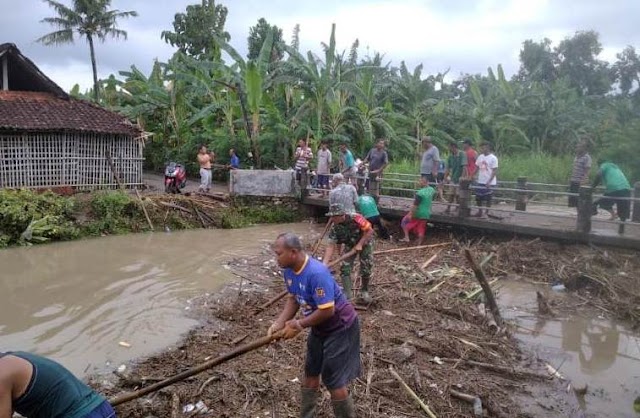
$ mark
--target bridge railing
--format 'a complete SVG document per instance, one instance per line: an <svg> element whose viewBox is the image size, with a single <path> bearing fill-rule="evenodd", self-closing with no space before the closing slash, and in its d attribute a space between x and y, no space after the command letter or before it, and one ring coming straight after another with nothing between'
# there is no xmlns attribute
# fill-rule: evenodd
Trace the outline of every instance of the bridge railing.
<svg viewBox="0 0 640 418"><path fill-rule="evenodd" d="M599 199L608 197L601 194L605 190L600 187L595 189L596 195L591 187L581 187L577 194L567 191L568 185L528 182L526 177L520 177L515 181L499 181L497 186L492 188L495 205L491 209L491 213L520 213L527 212L551 218L576 220L576 230L582 233L590 233L592 226L591 222L594 202ZM453 216L464 217L471 217L471 209L481 209L472 204L474 191L481 188L468 180L461 180L458 185L450 184L439 184L444 195L457 194L457 203L439 202L435 203L446 205L454 210ZM381 196L413 199L418 183L419 175L398 173L386 173L381 180L380 192ZM631 218L625 224L640 224L640 182L635 184L632 197L626 198L615 198L621 201L629 201L631 208ZM574 198L577 211L559 210L560 207L568 208L569 198ZM365 187L367 178L361 176L356 179L358 188ZM620 221L599 219L598 222L619 225L624 223ZM322 189L307 187L307 191L323 192ZM559 209L553 210L554 206Z"/></svg>

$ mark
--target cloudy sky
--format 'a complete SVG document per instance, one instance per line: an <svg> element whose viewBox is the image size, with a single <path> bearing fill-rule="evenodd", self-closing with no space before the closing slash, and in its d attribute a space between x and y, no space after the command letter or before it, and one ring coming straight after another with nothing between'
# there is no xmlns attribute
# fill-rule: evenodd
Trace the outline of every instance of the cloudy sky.
<svg viewBox="0 0 640 418"><path fill-rule="evenodd" d="M320 42L328 42L331 24L336 22L338 49L348 49L356 38L360 39L361 54L380 52L395 65L404 59L410 68L422 62L428 74L450 69L450 75L485 72L487 67L501 63L509 75L517 71L519 50L524 40L548 37L556 43L578 30L594 29L599 32L604 48L601 58L613 61L616 53L628 45L640 46L640 27L636 24L640 13L640 1L635 0L378 0L224 0L229 12L226 28L232 36L231 44L245 54L248 30L261 16L282 28L285 39L289 42L295 24L301 24L301 50L320 51ZM48 6L40 0L0 0L0 43L13 42L48 75L67 91L77 82L84 88L91 86L91 73L87 43L81 40L70 46L46 47L35 43L35 39L54 29L38 21L53 14ZM138 11L140 17L122 21L119 27L129 32L128 41L108 41L97 46L99 76L103 78L134 65L148 73L154 59L166 60L174 50L160 39L160 31L172 28L173 15L198 0L112 0L113 9ZM60 0L67 5L72 0Z"/></svg>

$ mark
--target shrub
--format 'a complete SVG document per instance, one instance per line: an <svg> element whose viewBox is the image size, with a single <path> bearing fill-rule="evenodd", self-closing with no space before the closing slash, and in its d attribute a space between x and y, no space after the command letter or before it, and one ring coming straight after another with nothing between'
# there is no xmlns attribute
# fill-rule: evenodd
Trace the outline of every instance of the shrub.
<svg viewBox="0 0 640 418"><path fill-rule="evenodd" d="M122 192L107 191L95 193L92 197L90 204L91 209L94 220L86 227L89 234L110 233L123 233L131 230L133 224L141 215L139 207L133 199L127 194Z"/></svg>
<svg viewBox="0 0 640 418"><path fill-rule="evenodd" d="M73 212L75 204L74 200L59 196L51 192L39 193L29 190L6 190L0 190L0 247L16 244L27 244L33 242L42 242L52 240L64 240L76 238L79 234L79 230L73 225Z"/></svg>

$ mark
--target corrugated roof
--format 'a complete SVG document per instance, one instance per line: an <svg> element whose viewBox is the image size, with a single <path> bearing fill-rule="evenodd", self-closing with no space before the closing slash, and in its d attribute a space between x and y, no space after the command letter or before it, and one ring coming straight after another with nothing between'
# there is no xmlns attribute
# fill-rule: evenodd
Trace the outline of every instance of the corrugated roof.
<svg viewBox="0 0 640 418"><path fill-rule="evenodd" d="M16 91L0 91L0 130L54 132L58 131L73 132L88 132L110 134L138 135L141 131L125 117L117 113L108 110L87 101L70 98L60 98L51 93Z"/></svg>

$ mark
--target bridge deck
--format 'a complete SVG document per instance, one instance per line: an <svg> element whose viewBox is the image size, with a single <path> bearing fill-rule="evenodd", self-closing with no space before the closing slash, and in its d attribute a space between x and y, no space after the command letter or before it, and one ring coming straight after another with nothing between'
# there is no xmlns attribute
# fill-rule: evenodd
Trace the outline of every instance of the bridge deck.
<svg viewBox="0 0 640 418"><path fill-rule="evenodd" d="M592 218L592 228L589 234L580 233L576 229L576 212L572 209L533 203L529 202L526 212L515 211L513 205L507 204L497 204L489 211L493 217L486 219L474 217L458 217L457 210L454 206L451 214L445 214L447 203L434 202L432 212L431 222L455 225L478 229L564 240L574 242L599 244L630 248L640 250L640 224L627 222L623 236L618 234L618 223L609 221L607 216L599 215ZM397 218L405 215L412 204L412 199L399 197L380 196L379 209L383 215ZM312 194L304 198L303 203L308 205L328 207L328 199L317 194Z"/></svg>

